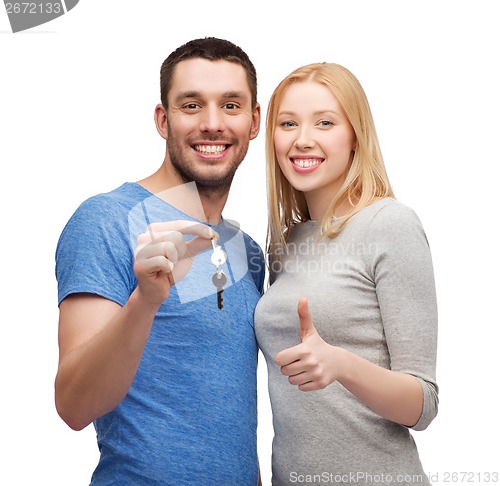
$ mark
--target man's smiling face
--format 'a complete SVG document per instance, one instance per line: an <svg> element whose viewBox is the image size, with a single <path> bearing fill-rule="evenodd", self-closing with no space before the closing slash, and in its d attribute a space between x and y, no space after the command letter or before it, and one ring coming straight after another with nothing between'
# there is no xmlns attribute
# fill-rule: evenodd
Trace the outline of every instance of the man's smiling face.
<svg viewBox="0 0 500 486"><path fill-rule="evenodd" d="M247 153L249 142L257 136L260 123L260 106L252 107L252 96L245 71L240 64L221 60L215 61L197 58L182 61L176 66L168 96L167 123L168 128L167 147L167 157L182 182L195 181L200 189L214 190L229 189L235 172Z"/></svg>

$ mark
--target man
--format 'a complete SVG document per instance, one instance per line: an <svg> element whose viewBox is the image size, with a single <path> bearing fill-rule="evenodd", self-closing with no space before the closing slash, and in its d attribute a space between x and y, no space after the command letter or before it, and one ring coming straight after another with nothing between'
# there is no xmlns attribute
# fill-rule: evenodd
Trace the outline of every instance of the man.
<svg viewBox="0 0 500 486"><path fill-rule="evenodd" d="M166 141L165 159L157 172L137 183L126 183L113 191L90 198L81 205L64 228L56 252L56 273L59 289L59 337L60 359L55 385L57 412L72 429L79 430L94 422L101 458L92 478L92 485L257 485L256 422L256 374L257 348L253 330L253 310L262 291L264 267L262 253L254 241L221 216L235 171L247 153L249 142L259 134L260 118L255 69L245 53L236 45L221 39L207 38L191 41L172 52L161 67L161 103L154 110L157 130ZM213 260L211 247L224 257ZM228 279L224 286L217 279L223 274Z"/></svg>

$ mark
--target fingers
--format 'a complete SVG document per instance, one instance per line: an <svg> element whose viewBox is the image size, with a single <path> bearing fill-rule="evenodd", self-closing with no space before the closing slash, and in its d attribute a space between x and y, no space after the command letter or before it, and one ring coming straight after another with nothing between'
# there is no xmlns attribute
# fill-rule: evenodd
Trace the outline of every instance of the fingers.
<svg viewBox="0 0 500 486"><path fill-rule="evenodd" d="M298 386L303 391L309 391L313 389L321 389L326 387L330 383L326 377L325 371L319 363L314 366L306 366L302 363L299 363L299 366L295 368L291 367L284 367L280 369L283 375L288 376L288 380L291 385Z"/></svg>
<svg viewBox="0 0 500 486"><path fill-rule="evenodd" d="M309 382L299 385L298 386L298 387L301 391L306 392L320 390L325 388L328 384L329 383L324 383L321 381L307 381Z"/></svg>
<svg viewBox="0 0 500 486"><path fill-rule="evenodd" d="M211 246L211 239L220 237L212 228L206 225L189 221L178 220L169 222L155 223L148 225L147 230L138 237L135 253L137 258L146 246L150 246L146 254L150 256L162 255L174 263L185 257L190 258L207 249ZM190 242L186 243L183 235L194 235L195 237ZM143 251L142 255L146 255Z"/></svg>
<svg viewBox="0 0 500 486"><path fill-rule="evenodd" d="M297 309L299 320L299 324L301 343L293 347L281 351L276 357L275 362L280 368L281 373L288 377L289 383L297 387L302 391L310 391L323 389L335 380L335 364L332 358L332 346L328 345L321 337L315 328L311 314L309 310L307 298L301 298L298 303Z"/></svg>
<svg viewBox="0 0 500 486"><path fill-rule="evenodd" d="M309 336L317 332L313 323L312 317L308 305L308 299L304 297L299 300L297 309L299 317L300 331L301 342L302 341Z"/></svg>
<svg viewBox="0 0 500 486"><path fill-rule="evenodd" d="M280 368L281 373L286 376L292 376L307 372L318 367L318 363L313 352L305 344L301 344L281 351L276 357L275 362Z"/></svg>
<svg viewBox="0 0 500 486"><path fill-rule="evenodd" d="M298 387L301 391L305 391L318 390L324 388L327 384L321 384L321 378L311 373L304 372L300 374L289 377L288 380L290 384Z"/></svg>
<svg viewBox="0 0 500 486"><path fill-rule="evenodd" d="M138 237L135 252L135 260L134 271L141 287L156 295L168 295L167 290L157 291L163 287L166 280L171 287L180 281L188 272L196 255L212 246L212 240L220 237L211 227L204 224L185 220L154 223L147 226L146 231ZM185 235L195 236L188 242L185 241Z"/></svg>
<svg viewBox="0 0 500 486"><path fill-rule="evenodd" d="M311 391L323 389L331 383L328 379L324 369L321 364L313 361L309 362L305 360L300 360L280 368L283 375L288 376L288 380L290 384L298 387L302 391Z"/></svg>
<svg viewBox="0 0 500 486"><path fill-rule="evenodd" d="M173 263L175 263L186 253L186 245L184 242L180 233L171 233L167 235L164 235L159 239L151 243L144 246L138 251L136 256L138 260L144 260L155 257L163 257Z"/></svg>
<svg viewBox="0 0 500 486"><path fill-rule="evenodd" d="M292 376L300 374L306 372L308 369L307 365L304 362L304 360L297 360L297 361L281 367L280 369L282 374L286 376Z"/></svg>
<svg viewBox="0 0 500 486"><path fill-rule="evenodd" d="M278 366L283 367L288 365L303 358L304 357L302 351L303 347L300 345L298 345L293 347L285 349L278 353L275 359L275 362Z"/></svg>
<svg viewBox="0 0 500 486"><path fill-rule="evenodd" d="M175 284L172 274L175 265L186 252L186 245L181 233L172 231L159 236L154 242L147 243L148 238L141 235L138 240L138 245L136 251L136 269L139 273L149 275L160 272L166 275L170 285Z"/></svg>
<svg viewBox="0 0 500 486"><path fill-rule="evenodd" d="M212 238L208 239L204 237L197 236L186 243L186 257L193 257L202 252L212 247L212 243L211 242Z"/></svg>
<svg viewBox="0 0 500 486"><path fill-rule="evenodd" d="M217 233L208 225L187 220L177 220L175 221L151 223L148 227L148 232L152 239L156 239L157 236L167 232L174 231L179 232L184 235L189 235L198 236L210 240L215 236L218 237Z"/></svg>

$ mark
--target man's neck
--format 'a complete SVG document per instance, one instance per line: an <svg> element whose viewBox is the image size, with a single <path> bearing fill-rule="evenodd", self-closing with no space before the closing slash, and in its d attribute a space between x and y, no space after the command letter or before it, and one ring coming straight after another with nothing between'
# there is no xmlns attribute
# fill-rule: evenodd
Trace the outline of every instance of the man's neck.
<svg viewBox="0 0 500 486"><path fill-rule="evenodd" d="M150 176L137 182L141 186L161 199L173 206L180 211L195 219L215 226L221 223L221 214L228 197L228 191L199 191L195 182L185 183L167 172L163 165L159 170Z"/></svg>

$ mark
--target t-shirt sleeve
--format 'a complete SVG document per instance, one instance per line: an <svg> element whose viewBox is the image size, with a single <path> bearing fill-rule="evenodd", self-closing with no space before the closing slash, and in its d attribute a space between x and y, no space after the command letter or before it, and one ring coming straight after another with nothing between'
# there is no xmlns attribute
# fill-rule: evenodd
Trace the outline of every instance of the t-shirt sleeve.
<svg viewBox="0 0 500 486"><path fill-rule="evenodd" d="M261 247L252 239L247 236L245 237L249 271L250 271L256 286L261 295L263 294L264 283L265 277L265 261Z"/></svg>
<svg viewBox="0 0 500 486"><path fill-rule="evenodd" d="M127 223L127 217L122 215L122 209L104 196L96 196L84 202L76 211L70 219L63 230L56 249L56 277L58 285L58 303L73 293L89 293L98 295L124 306L136 284L133 268L133 250L131 245Z"/></svg>
<svg viewBox="0 0 500 486"><path fill-rule="evenodd" d="M412 428L416 430L424 430L436 416L438 409L438 388L436 380L437 328L437 304L433 268L429 246L424 230L418 217L411 209L395 201L381 208L371 221L368 236L372 250L371 270L374 277L384 331L390 356L392 370L412 375L416 377L423 389L423 409L420 419Z"/></svg>

